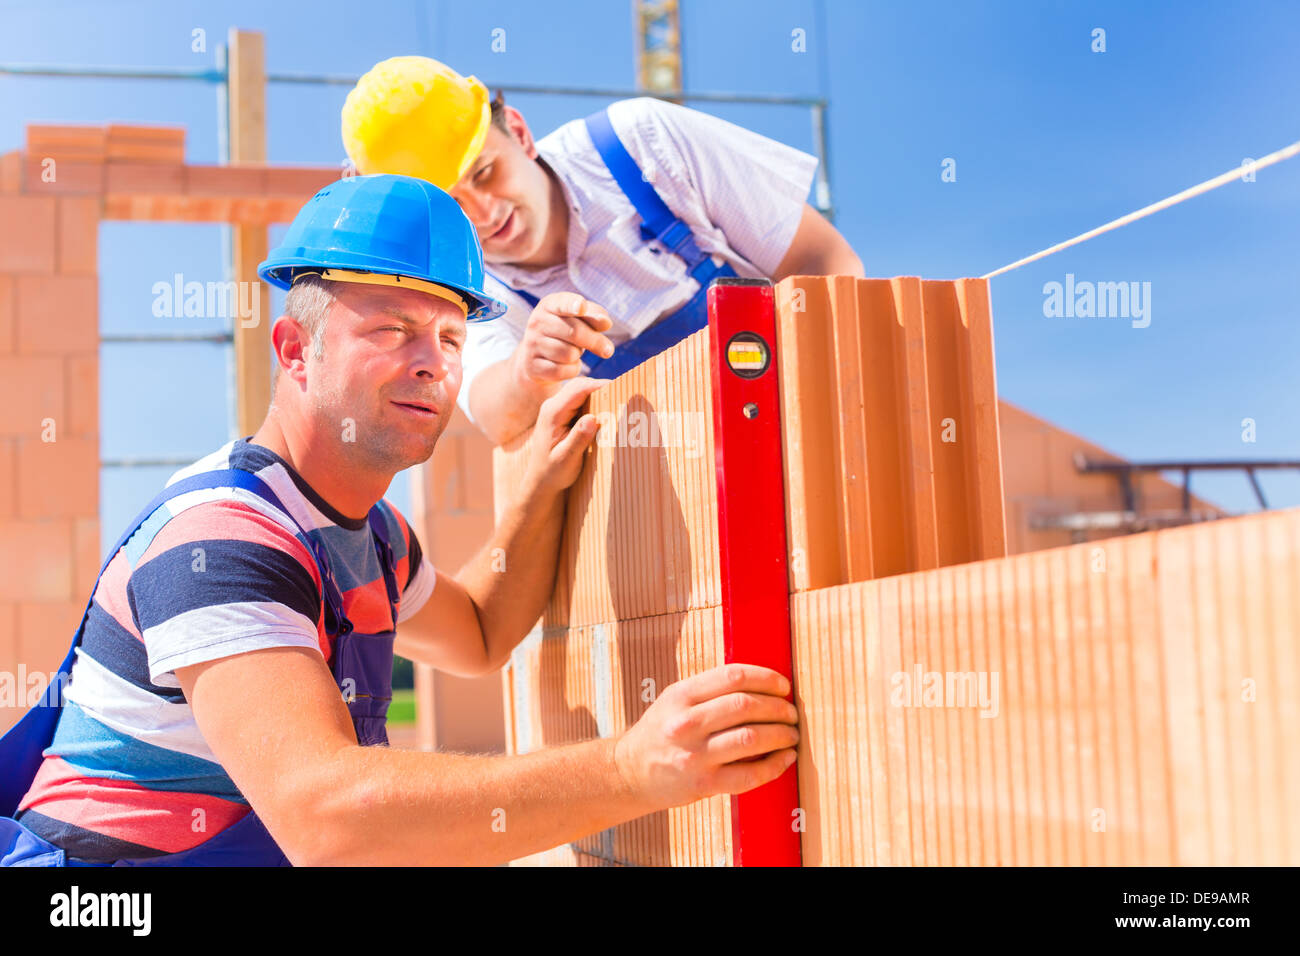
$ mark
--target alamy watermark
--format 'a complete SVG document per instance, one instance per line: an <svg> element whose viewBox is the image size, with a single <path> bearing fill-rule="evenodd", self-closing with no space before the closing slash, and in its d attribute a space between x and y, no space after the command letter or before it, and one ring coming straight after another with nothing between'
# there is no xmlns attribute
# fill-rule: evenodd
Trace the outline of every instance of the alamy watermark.
<svg viewBox="0 0 1300 956"><path fill-rule="evenodd" d="M50 685L57 684L59 688L57 698L52 703L60 705L64 688L70 680L70 675L60 672L28 671L24 663L20 663L16 671L0 670L0 708L13 707L36 707L43 703L45 694Z"/></svg>
<svg viewBox="0 0 1300 956"><path fill-rule="evenodd" d="M960 707L979 708L981 718L995 718L999 712L999 673L982 671L924 671L918 663L909 671L895 671L890 678L890 705L898 707Z"/></svg>
<svg viewBox="0 0 1300 956"><path fill-rule="evenodd" d="M706 415L702 412L642 411L634 410L621 415L613 411L603 411L594 413L599 425L595 443L601 447L637 448L642 447L683 448L687 458L694 459L703 456L706 431Z"/></svg>
<svg viewBox="0 0 1300 956"><path fill-rule="evenodd" d="M1074 274L1066 274L1064 283L1053 281L1045 283L1042 290L1044 295L1043 316L1050 318L1096 317L1101 318L1131 318L1132 328L1147 328L1151 321L1151 282L1125 281L1092 282L1088 280L1076 281Z"/></svg>
<svg viewBox="0 0 1300 956"><path fill-rule="evenodd" d="M122 927L131 929L134 936L148 936L151 931L151 892L83 892L78 885L72 885L67 893L60 892L51 896L50 925L54 927Z"/></svg>
<svg viewBox="0 0 1300 956"><path fill-rule="evenodd" d="M175 273L171 281L156 281L151 288L153 296L152 315L162 318L238 318L242 328L252 328L260 325L261 311L261 291L259 282L209 281L185 280L183 274Z"/></svg>

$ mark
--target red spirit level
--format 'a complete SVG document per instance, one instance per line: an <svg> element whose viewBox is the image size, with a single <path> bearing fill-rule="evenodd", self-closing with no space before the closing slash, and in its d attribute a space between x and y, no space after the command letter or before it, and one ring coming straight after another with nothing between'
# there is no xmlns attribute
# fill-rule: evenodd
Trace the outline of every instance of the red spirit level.
<svg viewBox="0 0 1300 956"><path fill-rule="evenodd" d="M720 278L714 281L707 292L710 338L721 584L726 661L759 664L784 674L793 683L779 379L776 357L776 328L773 287L767 279ZM795 763L775 781L731 798L734 866L800 866L801 862L797 767Z"/></svg>

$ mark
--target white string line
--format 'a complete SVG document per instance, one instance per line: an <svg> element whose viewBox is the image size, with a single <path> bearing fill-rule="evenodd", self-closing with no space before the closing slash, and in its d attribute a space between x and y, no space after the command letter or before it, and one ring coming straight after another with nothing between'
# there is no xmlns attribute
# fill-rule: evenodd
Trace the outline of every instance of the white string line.
<svg viewBox="0 0 1300 956"><path fill-rule="evenodd" d="M1077 244L1099 235L1206 192L1239 178L1245 174L1280 162L1300 153L1300 140L1249 164L1242 164L1211 179L1091 230L1085 233L1002 267L981 277L989 279Z"/></svg>

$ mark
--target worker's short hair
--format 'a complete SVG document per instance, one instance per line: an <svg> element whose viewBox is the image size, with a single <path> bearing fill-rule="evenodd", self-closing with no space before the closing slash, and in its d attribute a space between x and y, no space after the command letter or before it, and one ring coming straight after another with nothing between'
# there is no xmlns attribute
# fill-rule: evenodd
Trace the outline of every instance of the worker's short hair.
<svg viewBox="0 0 1300 956"><path fill-rule="evenodd" d="M341 283L332 282L314 274L305 274L294 281L285 298L284 314L297 320L308 333L313 357L318 361L323 358L323 343L327 318ZM272 399L280 374L278 370L272 381Z"/></svg>
<svg viewBox="0 0 1300 956"><path fill-rule="evenodd" d="M507 124L504 110L505 106L504 95L499 89L490 104L491 112L491 123L504 133L509 133L509 129Z"/></svg>

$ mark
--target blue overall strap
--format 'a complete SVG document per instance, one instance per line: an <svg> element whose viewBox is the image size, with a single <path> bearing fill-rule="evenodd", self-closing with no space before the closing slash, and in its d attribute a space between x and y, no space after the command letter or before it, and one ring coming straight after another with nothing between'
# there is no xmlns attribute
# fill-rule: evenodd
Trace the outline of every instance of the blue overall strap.
<svg viewBox="0 0 1300 956"><path fill-rule="evenodd" d="M91 594L72 642L55 678L47 688L41 700L19 722L0 738L0 764L6 771L0 781L0 816L12 816L22 798L26 794L43 759L43 752L52 742L63 704L63 686L68 681L75 656L75 650L81 641L95 590L92 585ZM240 469L227 469L206 472L183 479L163 489L139 514L107 554L96 581L96 586L112 559L135 533L166 501L192 491L220 487L239 487L257 494L285 513L289 513L268 486L254 474Z"/></svg>
<svg viewBox="0 0 1300 956"><path fill-rule="evenodd" d="M584 353L584 360L591 365L586 376L599 379L614 379L675 345L690 335L707 326L707 287L701 286L693 298L685 305L635 337L617 347L610 358L602 359L590 353Z"/></svg>
<svg viewBox="0 0 1300 956"><path fill-rule="evenodd" d="M395 564L386 521L377 503L369 512L368 519L370 527L377 540L377 548L387 591L388 599L393 612L394 625L396 623L396 606L400 600L400 593L396 581ZM408 581L414 576L416 569L408 568Z"/></svg>
<svg viewBox="0 0 1300 956"><path fill-rule="evenodd" d="M642 220L641 236L648 241L656 240L685 262L688 273L699 284L696 293L688 303L616 349L608 360L586 352L583 359L589 366L588 376L611 380L707 326L707 287L714 278L736 276L730 264L717 265L711 256L700 249L690 228L674 215L626 149L614 130L606 109L590 114L584 121L594 146L619 187Z"/></svg>
<svg viewBox="0 0 1300 956"><path fill-rule="evenodd" d="M690 227L675 216L650 183L646 181L640 168L628 152L615 132L606 109L590 114L584 122L594 145L613 178L642 220L641 236L648 241L657 240L671 252L684 260L691 275L704 287L719 269L708 254L699 249Z"/></svg>
<svg viewBox="0 0 1300 956"><path fill-rule="evenodd" d="M595 148L621 190L642 220L641 235L646 241L656 240L685 262L688 274L699 284L696 293L687 303L634 338L618 346L611 358L605 359L586 351L582 357L588 368L587 376L600 379L614 379L707 326L707 288L714 278L737 276L730 263L716 264L711 256L700 249L689 226L676 217L651 184L646 181L640 168L615 133L606 109L589 115L584 121ZM538 298L520 289L512 289L535 309Z"/></svg>

